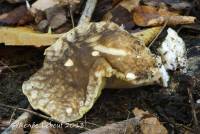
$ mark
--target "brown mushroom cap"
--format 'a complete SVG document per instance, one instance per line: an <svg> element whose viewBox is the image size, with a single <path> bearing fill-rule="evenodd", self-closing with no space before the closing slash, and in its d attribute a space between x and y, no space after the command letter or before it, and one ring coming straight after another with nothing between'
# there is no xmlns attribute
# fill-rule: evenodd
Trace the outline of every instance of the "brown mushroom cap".
<svg viewBox="0 0 200 134"><path fill-rule="evenodd" d="M129 83L134 86L146 85L156 83L161 83L162 74L159 67L157 58L138 40L127 32L121 29L115 23L100 22L98 23L92 23L85 25L78 26L65 34L54 44L45 50L45 54L46 56L44 62L43 67L37 72L27 81L23 83L23 93L27 96L30 103L34 109L38 109L46 113L56 120L63 122L70 122L79 119L88 111L89 111L101 93L101 90L105 87L105 79L113 76Z"/></svg>

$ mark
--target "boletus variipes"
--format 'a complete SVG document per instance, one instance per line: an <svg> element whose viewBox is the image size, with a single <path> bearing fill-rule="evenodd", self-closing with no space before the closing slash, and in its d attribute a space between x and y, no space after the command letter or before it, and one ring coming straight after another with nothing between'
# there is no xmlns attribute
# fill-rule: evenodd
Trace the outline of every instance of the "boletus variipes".
<svg viewBox="0 0 200 134"><path fill-rule="evenodd" d="M64 34L57 42L49 47L45 51L45 57L43 67L36 72L29 80L23 83L23 93L27 96L30 103L34 109L40 110L51 116L53 118L61 122L70 122L81 118L87 112L91 109L97 99L100 95L102 90L105 86L107 78L118 79L125 82L128 85L133 87L146 85L157 84L167 86L168 75L158 56L153 55L148 48L138 39L119 27L119 26L113 23L103 22L93 23L85 25L81 25ZM110 87L116 87L118 86L112 85ZM122 86L126 86L123 83Z"/></svg>

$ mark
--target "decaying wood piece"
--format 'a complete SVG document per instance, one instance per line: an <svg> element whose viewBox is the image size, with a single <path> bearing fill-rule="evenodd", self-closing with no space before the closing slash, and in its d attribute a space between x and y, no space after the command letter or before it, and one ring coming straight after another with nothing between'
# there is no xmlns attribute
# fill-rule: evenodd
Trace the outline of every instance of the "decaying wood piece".
<svg viewBox="0 0 200 134"><path fill-rule="evenodd" d="M114 23L100 22L98 23L91 23L79 26L66 33L54 44L45 50L45 55L46 55L43 66L40 70L31 77L28 81L24 82L22 87L23 93L27 96L30 103L34 109L38 109L46 113L55 119L61 122L70 122L81 118L86 112L90 110L101 93L101 90L104 88L106 80L111 77L117 79L119 79L128 83L134 87L155 84L166 86L168 81L169 77L159 57L151 53L150 50L135 37L134 37Z"/></svg>
<svg viewBox="0 0 200 134"><path fill-rule="evenodd" d="M17 118L11 125L2 132L2 134L12 134L19 133L23 133L23 129L24 125L28 123L28 121L29 123L32 117L32 114L28 113L29 112L25 112Z"/></svg>
<svg viewBox="0 0 200 134"><path fill-rule="evenodd" d="M138 129L137 131L137 128L139 124L139 120L135 118L131 118L131 119L126 120L111 124L109 124L105 126L95 129L81 133L82 134L130 134L137 133Z"/></svg>
<svg viewBox="0 0 200 134"><path fill-rule="evenodd" d="M95 8L98 0L87 0L86 5L84 11L83 11L80 19L78 23L78 25L85 24L85 23L89 23L90 21Z"/></svg>
<svg viewBox="0 0 200 134"><path fill-rule="evenodd" d="M165 8L158 8L150 6L140 6L136 8L135 9L133 13L133 19L134 23L138 25L139 26L144 26L142 27L149 26L160 26L166 23L167 21L167 25L170 26L174 26L184 24L191 24L195 23L196 17L190 16L184 16L180 15L176 12L173 12Z"/></svg>
<svg viewBox="0 0 200 134"><path fill-rule="evenodd" d="M171 17L167 16L167 17L162 16L151 20L147 23L147 26L158 26L164 24L167 20L168 22L167 26L168 25L172 26L187 24L191 24L195 23L196 17L190 16L175 16Z"/></svg>

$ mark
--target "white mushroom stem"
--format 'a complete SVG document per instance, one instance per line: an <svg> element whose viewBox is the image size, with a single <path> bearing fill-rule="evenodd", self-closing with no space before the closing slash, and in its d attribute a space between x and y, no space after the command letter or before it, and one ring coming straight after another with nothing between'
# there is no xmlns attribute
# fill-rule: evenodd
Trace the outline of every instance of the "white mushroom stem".
<svg viewBox="0 0 200 134"><path fill-rule="evenodd" d="M82 15L79 21L78 25L85 24L85 23L89 23L90 21L95 8L98 0L87 0L85 8L83 12L82 11Z"/></svg>
<svg viewBox="0 0 200 134"><path fill-rule="evenodd" d="M22 128L20 129L23 129L23 126L29 122L31 120L32 116L30 113L26 112L25 112L17 118L11 125L2 132L2 134L8 134L15 133L18 129Z"/></svg>

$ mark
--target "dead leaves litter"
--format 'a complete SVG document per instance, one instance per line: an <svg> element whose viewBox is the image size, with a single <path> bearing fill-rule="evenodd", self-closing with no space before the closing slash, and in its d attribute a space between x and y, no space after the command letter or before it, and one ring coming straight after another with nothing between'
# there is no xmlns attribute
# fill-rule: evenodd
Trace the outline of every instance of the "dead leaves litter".
<svg viewBox="0 0 200 134"><path fill-rule="evenodd" d="M107 21L111 21L117 23L115 24L121 25L123 24L126 28L126 24L127 26L128 24L134 26L134 23L132 21L132 13L133 9L137 7L138 5L139 7L139 4L140 0L124 0L120 2L118 1L117 1L113 4L117 4L115 3L119 2L113 9L104 15L103 20Z"/></svg>
<svg viewBox="0 0 200 134"><path fill-rule="evenodd" d="M11 11L7 13L1 14L0 17L0 24L7 25L24 25L28 23L29 22L33 21L34 18L33 17L30 12L29 12L25 6L20 6Z"/></svg>
<svg viewBox="0 0 200 134"><path fill-rule="evenodd" d="M59 6L66 5L72 5L76 4L80 2L80 0L47 0L49 1L45 0L38 0L32 4L32 8L33 10L35 9L43 11L49 8L53 7L57 5Z"/></svg>
<svg viewBox="0 0 200 134"><path fill-rule="evenodd" d="M139 127L140 125L140 130L142 133L143 134L167 134L168 132L166 128L160 123L158 119L147 111L144 111L140 109L136 108L133 111L134 115L137 117L134 117L140 120Z"/></svg>

